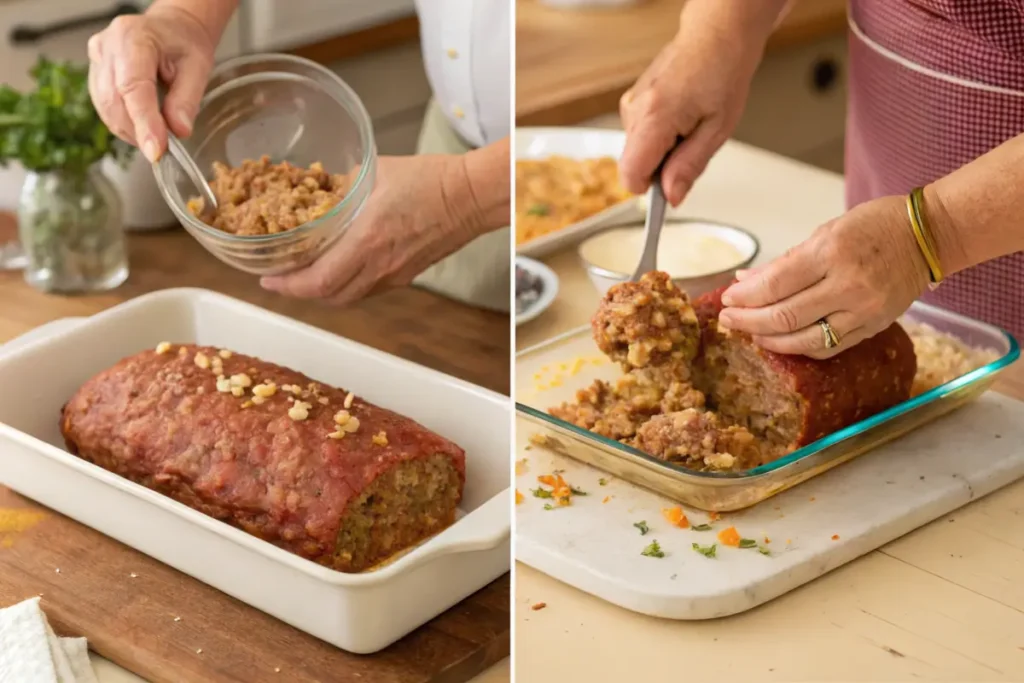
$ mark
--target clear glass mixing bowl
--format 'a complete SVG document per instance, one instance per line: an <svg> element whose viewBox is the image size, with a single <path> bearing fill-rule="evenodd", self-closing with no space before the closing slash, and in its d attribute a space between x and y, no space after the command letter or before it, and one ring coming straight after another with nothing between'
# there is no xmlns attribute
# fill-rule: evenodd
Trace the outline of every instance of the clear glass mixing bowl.
<svg viewBox="0 0 1024 683"><path fill-rule="evenodd" d="M213 71L190 137L181 141L210 178L215 160L236 167L244 160L269 155L274 162L287 161L304 168L319 160L328 172L347 174L354 178L350 193L326 215L292 230L268 235L242 236L218 230L193 217L185 203L199 194L177 162L167 153L154 167L157 184L167 203L186 230L217 258L240 270L259 275L277 275L302 268L313 262L341 236L363 208L375 183L377 156L370 118L356 93L334 73L310 60L283 54L248 55L226 61Z"/></svg>

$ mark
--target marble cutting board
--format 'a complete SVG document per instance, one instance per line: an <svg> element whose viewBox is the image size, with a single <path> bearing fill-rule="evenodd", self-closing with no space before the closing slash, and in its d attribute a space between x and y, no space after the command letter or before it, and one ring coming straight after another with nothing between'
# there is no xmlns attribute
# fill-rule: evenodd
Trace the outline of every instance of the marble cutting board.
<svg viewBox="0 0 1024 683"><path fill-rule="evenodd" d="M571 459L536 446L527 449L529 433L517 434L517 458L527 458L517 469L516 488L526 496L517 507L517 559L561 581L624 608L648 615L681 620L707 619L735 614L763 604L970 502L1024 476L1024 403L990 391L974 402L921 429L747 510L726 514L706 533L671 526L661 513L674 502ZM538 487L536 476L563 468L565 481L589 494L573 498L572 507L544 511L544 500L533 497L528 490ZM693 551L691 543L717 544L717 532L733 524L742 536L758 540L772 555L718 545L714 560ZM645 557L640 552L656 539L666 557ZM692 524L708 522L707 513L686 509ZM633 523L646 520L650 532L643 536Z"/></svg>

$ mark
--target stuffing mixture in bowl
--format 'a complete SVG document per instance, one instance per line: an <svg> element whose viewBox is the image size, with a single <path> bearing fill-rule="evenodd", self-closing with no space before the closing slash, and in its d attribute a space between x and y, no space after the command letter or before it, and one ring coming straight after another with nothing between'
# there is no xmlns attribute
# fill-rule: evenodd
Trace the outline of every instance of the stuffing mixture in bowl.
<svg viewBox="0 0 1024 683"><path fill-rule="evenodd" d="M351 178L343 174L329 174L318 161L303 169L288 162L272 163L269 156L264 155L258 160L244 160L239 167L231 167L219 162L214 162L214 179L209 183L218 203L217 209L209 216L204 216L204 200L197 196L188 201L188 209L193 216L224 232L242 236L269 235L288 231L315 220L326 214L346 196L351 186Z"/></svg>
<svg viewBox="0 0 1024 683"><path fill-rule="evenodd" d="M516 160L516 245L522 244L562 229L598 213L632 197L619 183L617 161L611 157L578 160L559 156L554 156L541 160Z"/></svg>

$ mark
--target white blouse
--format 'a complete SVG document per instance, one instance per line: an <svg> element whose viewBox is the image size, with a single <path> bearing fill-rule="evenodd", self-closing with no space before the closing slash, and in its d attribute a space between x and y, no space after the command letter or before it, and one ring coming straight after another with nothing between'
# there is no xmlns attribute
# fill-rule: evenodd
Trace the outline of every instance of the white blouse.
<svg viewBox="0 0 1024 683"><path fill-rule="evenodd" d="M415 0L421 27L421 42L427 74L435 96L455 131L467 142L475 146L490 144L510 135L511 125L511 5L509 0Z"/></svg>

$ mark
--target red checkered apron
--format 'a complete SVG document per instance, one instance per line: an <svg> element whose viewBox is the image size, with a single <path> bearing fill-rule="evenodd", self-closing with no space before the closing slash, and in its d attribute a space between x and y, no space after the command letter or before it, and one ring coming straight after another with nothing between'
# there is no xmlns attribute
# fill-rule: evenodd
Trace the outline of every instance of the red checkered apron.
<svg viewBox="0 0 1024 683"><path fill-rule="evenodd" d="M1024 131L1024 0L850 0L850 36L849 110L846 141L847 207L882 196L900 194L944 176ZM1024 342L1024 252L1017 252L950 276L923 300L1002 327Z"/></svg>

